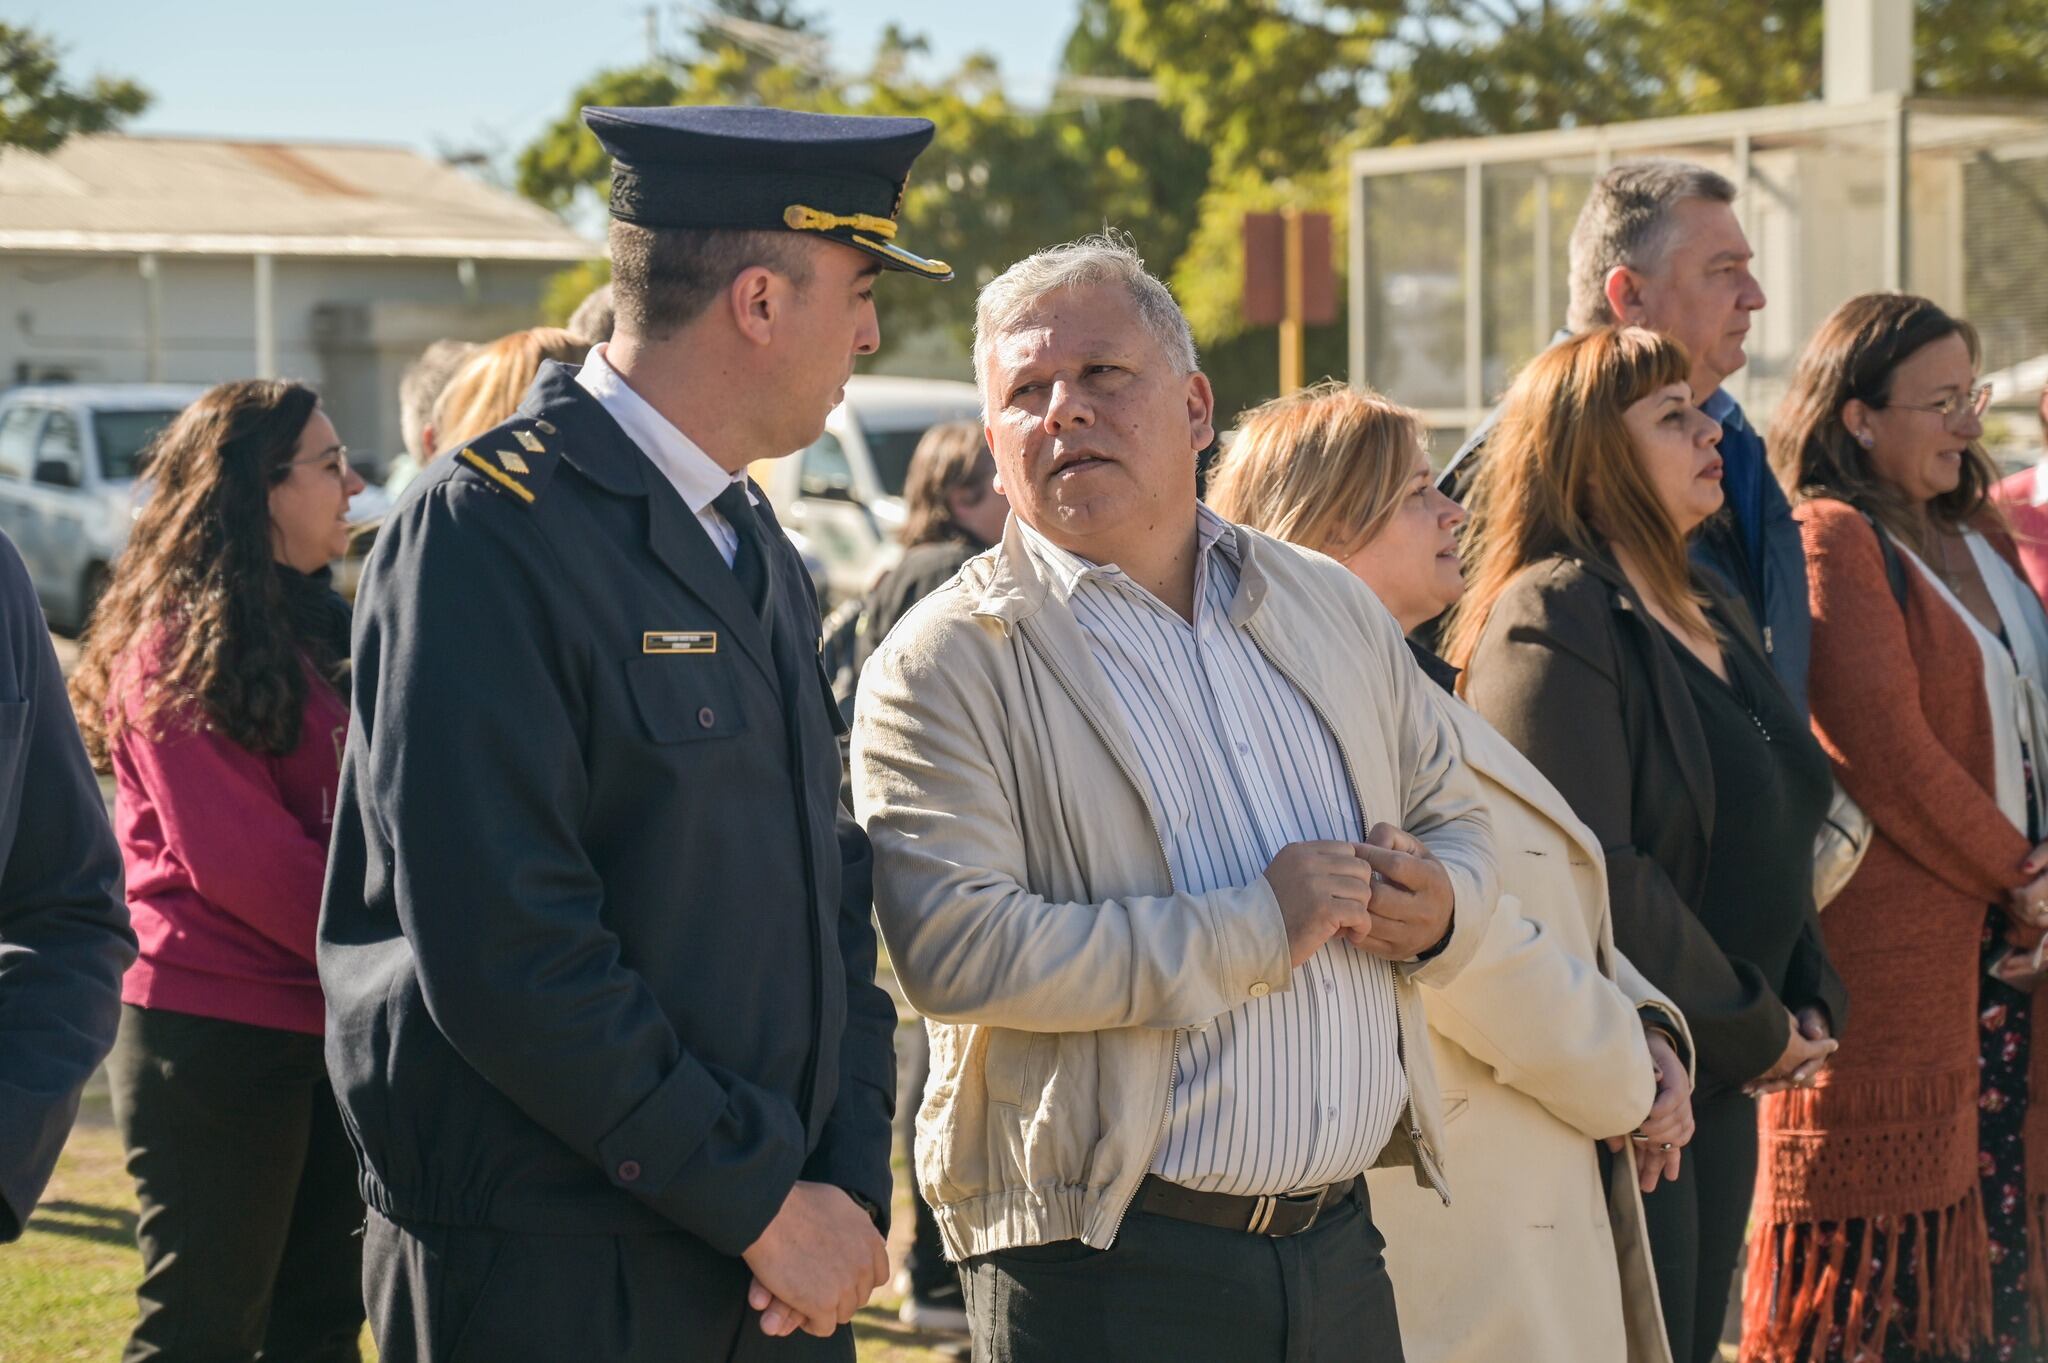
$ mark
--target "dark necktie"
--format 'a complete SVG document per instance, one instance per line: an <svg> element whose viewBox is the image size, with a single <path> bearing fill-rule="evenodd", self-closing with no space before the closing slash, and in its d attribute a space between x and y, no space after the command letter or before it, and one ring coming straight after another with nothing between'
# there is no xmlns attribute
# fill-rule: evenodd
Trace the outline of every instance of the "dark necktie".
<svg viewBox="0 0 2048 1363"><path fill-rule="evenodd" d="M735 531L738 543L732 568L740 586L760 618L765 632L772 634L773 614L773 559L764 540L764 528L750 500L744 483L731 483L712 502L713 507Z"/></svg>

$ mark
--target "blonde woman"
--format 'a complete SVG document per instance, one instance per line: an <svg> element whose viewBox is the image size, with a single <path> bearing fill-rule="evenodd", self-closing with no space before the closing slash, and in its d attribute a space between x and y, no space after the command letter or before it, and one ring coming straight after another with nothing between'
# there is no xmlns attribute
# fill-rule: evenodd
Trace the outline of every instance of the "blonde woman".
<svg viewBox="0 0 2048 1363"><path fill-rule="evenodd" d="M1417 661L1442 689L1441 702L1486 790L1501 862L1503 898L1478 956L1462 975L1427 997L1432 1048L1449 1111L1447 1161L1458 1171L1460 1196L1448 1209L1409 1178L1369 1175L1375 1215L1383 1223L1409 1363L1496 1363L1572 1359L1667 1363L1669 1355L1650 1266L1639 1191L1678 1169L1691 1126L1684 1021L1613 947L1601 845L1553 786L1519 752L1450 692L1454 670L1418 646ZM1212 481L1210 502L1224 516L1339 558L1409 630L1450 608L1464 591L1456 541L1464 510L1435 490L1416 415L1377 396L1330 385L1270 403L1249 414Z"/></svg>
<svg viewBox="0 0 2048 1363"><path fill-rule="evenodd" d="M553 327L537 327L508 334L480 348L457 370L436 402L432 424L436 447L427 457L457 448L508 420L515 413L545 361L581 365L591 342L569 331Z"/></svg>

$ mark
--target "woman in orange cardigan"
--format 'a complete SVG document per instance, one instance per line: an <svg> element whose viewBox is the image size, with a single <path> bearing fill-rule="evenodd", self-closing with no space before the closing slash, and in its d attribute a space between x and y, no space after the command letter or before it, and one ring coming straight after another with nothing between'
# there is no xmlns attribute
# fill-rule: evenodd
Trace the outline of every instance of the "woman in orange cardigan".
<svg viewBox="0 0 2048 1363"><path fill-rule="evenodd" d="M2033 948L2048 914L2037 762L2048 761L2040 700L2048 625L1986 500L1994 475L1981 449L1975 332L1923 298L1874 293L1844 303L1809 343L1769 438L1771 461L1795 504L1808 559L1813 627L1810 713L1842 785L1872 819L1876 834L1862 867L1821 918L1828 951L1855 1004L1837 1059L1818 1087L1775 1094L1760 1109L1762 1156L1749 1255L1742 1357L1750 1361L2034 1358L2048 1309L2048 1265L2041 1262L2048 1103L2029 1105L2029 1092L2048 1085L2048 1047L2032 1047Z"/></svg>

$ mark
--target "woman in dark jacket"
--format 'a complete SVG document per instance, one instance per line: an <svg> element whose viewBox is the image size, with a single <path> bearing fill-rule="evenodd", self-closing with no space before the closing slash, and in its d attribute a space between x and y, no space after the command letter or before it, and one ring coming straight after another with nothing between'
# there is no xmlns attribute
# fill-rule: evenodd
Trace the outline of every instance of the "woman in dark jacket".
<svg viewBox="0 0 2048 1363"><path fill-rule="evenodd" d="M1532 361L1511 392L1475 491L1468 594L1450 624L1448 655L1466 668L1466 697L1552 780L1606 847L1616 946L1688 1016L1697 1048L1696 1135L1679 1177L1645 1199L1660 1294L1678 1363L1714 1360L1755 1176L1755 1092L1812 1082L1831 1050L1846 1004L1820 944L1812 901L1812 845L1832 793L1827 761L1769 667L1743 607L1689 567L1686 538L1722 506L1717 425L1694 407L1683 348L1648 331L1603 329L1576 337Z"/></svg>
<svg viewBox="0 0 2048 1363"><path fill-rule="evenodd" d="M993 487L995 468L980 426L965 420L938 424L925 433L912 456L905 479L906 520L899 537L904 554L874 585L861 606L854 657L854 674L907 611L957 572L966 560L990 547L1001 535L1008 512L1007 498Z"/></svg>

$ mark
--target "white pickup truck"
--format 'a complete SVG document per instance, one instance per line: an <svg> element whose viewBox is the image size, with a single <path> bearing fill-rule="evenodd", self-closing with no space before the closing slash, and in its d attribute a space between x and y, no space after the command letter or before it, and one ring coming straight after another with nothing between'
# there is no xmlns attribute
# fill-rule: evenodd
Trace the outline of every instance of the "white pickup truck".
<svg viewBox="0 0 2048 1363"><path fill-rule="evenodd" d="M105 582L108 566L128 539L137 459L151 439L205 389L198 385L155 384L27 385L0 393L0 526L21 553L50 624L65 631L80 629Z"/></svg>

